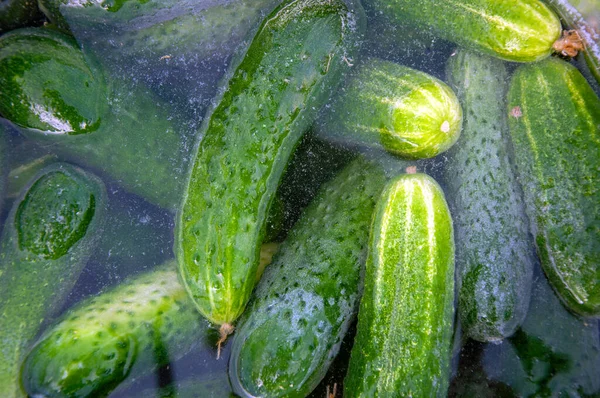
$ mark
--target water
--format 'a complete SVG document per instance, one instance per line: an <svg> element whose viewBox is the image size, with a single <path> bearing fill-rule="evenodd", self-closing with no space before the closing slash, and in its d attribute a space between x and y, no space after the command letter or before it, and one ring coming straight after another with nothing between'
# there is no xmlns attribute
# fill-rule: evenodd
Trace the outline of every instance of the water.
<svg viewBox="0 0 600 398"><path fill-rule="evenodd" d="M232 1L222 0L163 2L158 6L140 1L140 7L130 7L134 2L111 2L108 11L96 6L81 8L82 1L74 1L64 10L65 19L60 22L69 26L80 44L97 57L96 61L109 77L123 83L119 88L122 93L112 105L115 117L130 120L131 129L149 127L150 120L127 112L137 100L130 97L144 93L145 107L157 106L169 125L181 139L177 151L167 153L168 160L178 165L171 178L181 179L193 148L199 126L219 88L234 54L245 47L247 37L278 0ZM529 314L521 331L501 344L485 344L462 340L460 329L456 330L450 396L509 396L514 393L524 395L535 393L545 394L562 389L573 396L600 392L600 346L597 321L579 319L565 311L550 289L538 265L535 273L534 292ZM99 243L61 310L45 321L46 326L77 303L123 281L128 277L147 271L173 257L174 212L168 203L150 202L130 192L145 193L118 182L128 177L115 174L95 163L91 170L100 174L106 183L109 201L107 223ZM227 395L228 388L226 374L230 344L225 344L220 359L215 359L218 331L210 331L203 344L176 361L133 379L128 379L111 393L110 397L161 396L185 390L186 384L197 380L205 387L197 387L193 396ZM407 65L444 80L445 62L456 49L453 44L437 39L428 33L390 26L378 16L372 17L361 56L375 56ZM293 206L285 211L281 221L284 231L290 228L321 182L332 176L350 154L339 150L333 158L324 144L303 143L309 150L300 156L317 160L303 172L288 170L290 183L282 185L284 201ZM60 160L76 161L87 167L86 159L66 155L51 141L36 145L12 131L10 144L11 174L0 220L4 222L17 194L32 173L30 169L16 169L40 158L40 165ZM321 397L336 384L339 397L355 329L355 324L350 330L332 367L311 396ZM417 166L435 177L440 177L446 158L441 155ZM108 16L113 20L107 24L97 24ZM158 171L144 164L149 175ZM120 158L110 162L118 164L128 160ZM285 237L285 232L279 232L278 239ZM320 163L325 159L328 163L325 167ZM152 143L161 146L161 140ZM128 148L134 154L137 148Z"/></svg>

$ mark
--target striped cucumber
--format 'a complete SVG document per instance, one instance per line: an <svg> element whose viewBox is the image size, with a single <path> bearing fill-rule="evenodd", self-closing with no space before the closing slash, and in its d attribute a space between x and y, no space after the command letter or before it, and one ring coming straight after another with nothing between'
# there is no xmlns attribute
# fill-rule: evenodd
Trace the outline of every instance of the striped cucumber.
<svg viewBox="0 0 600 398"><path fill-rule="evenodd" d="M7 398L21 396L18 380L18 371L25 350L38 331L42 323L61 306L76 281L101 235L105 217L106 195L104 186L98 178L68 164L56 163L42 170L14 204L5 226L0 244L0 396Z"/></svg>
<svg viewBox="0 0 600 398"><path fill-rule="evenodd" d="M315 117L316 113L340 79L341 70L348 67L343 57L349 57L364 23L362 9L358 3L339 0L287 0L271 13L264 21L245 54L231 70L231 77L216 106L203 125L204 136L198 146L177 223L175 249L183 282L201 313L216 325L224 325L222 330L231 330L231 324L243 311L253 288L260 246L265 232L266 217L282 175L294 148Z"/></svg>
<svg viewBox="0 0 600 398"><path fill-rule="evenodd" d="M457 289L459 296L458 308L462 329L469 337L483 342L500 340L513 334L526 316L530 298L535 248L529 232L529 222L526 216L522 194L509 159L509 137L507 116L505 112L505 97L507 90L508 73L504 61L460 49L457 54L449 59L446 69L449 83L458 95L465 114L464 128L460 139L447 155L449 159L445 169L445 183L453 216L456 244Z"/></svg>
<svg viewBox="0 0 600 398"><path fill-rule="evenodd" d="M542 59L551 54L553 43L560 37L561 27L559 19L548 7L538 0L426 0L416 3L406 0L367 0L365 6L369 6L401 24L409 22L423 29L430 29L442 38L472 49L509 61L530 62Z"/></svg>
<svg viewBox="0 0 600 398"><path fill-rule="evenodd" d="M132 377L177 359L203 340L209 330L209 325L198 313L178 279L175 261L170 261L157 269L139 276L97 296L89 298L70 311L54 326L46 332L28 355L23 366L23 384L29 396L68 397L93 397L106 395L127 377Z"/></svg>
<svg viewBox="0 0 600 398"><path fill-rule="evenodd" d="M315 199L305 211L282 245L274 261L267 269L255 292L253 300L242 320L234 338L229 368L230 378L234 392L241 396L303 397L310 393L322 379L339 349L340 344L354 316L359 296L359 288L368 235L368 228L375 203L386 181L382 167L359 158L347 166L338 176L323 186Z"/></svg>
<svg viewBox="0 0 600 398"><path fill-rule="evenodd" d="M382 149L406 159L416 159L433 157L447 149L456 142L460 134L462 122L462 112L458 100L453 92L446 84L435 78L422 72L394 63L373 58L367 60L358 67L351 80L328 110L322 121L317 124L319 133L324 138L345 144L366 146Z"/></svg>
<svg viewBox="0 0 600 398"><path fill-rule="evenodd" d="M344 381L344 395L348 397L400 396L428 397L432 396L445 397L449 382L454 310L454 242L452 220L442 190L432 178L423 173L401 175L390 182L383 191L375 209L368 246L364 291L360 304L357 332L351 354L348 372Z"/></svg>
<svg viewBox="0 0 600 398"><path fill-rule="evenodd" d="M536 64L521 66L513 75L508 95L509 122L517 169L523 189L526 207L537 249L544 270L556 292L570 309L582 315L598 317L600 313L600 205L600 100L576 68L559 59L549 59Z"/></svg>

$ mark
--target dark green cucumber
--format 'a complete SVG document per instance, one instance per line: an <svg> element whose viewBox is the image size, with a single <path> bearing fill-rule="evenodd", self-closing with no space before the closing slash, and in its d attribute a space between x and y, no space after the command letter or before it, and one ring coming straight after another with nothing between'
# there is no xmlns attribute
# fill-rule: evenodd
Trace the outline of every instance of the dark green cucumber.
<svg viewBox="0 0 600 398"><path fill-rule="evenodd" d="M525 62L537 61L551 54L553 43L559 38L561 31L560 22L555 14L539 0L443 0L425 0L416 4L408 0L367 0L367 5L402 24L409 22L423 29L430 29L441 38L484 53L510 61Z"/></svg>
<svg viewBox="0 0 600 398"><path fill-rule="evenodd" d="M359 158L346 167L338 176L324 185L315 199L305 211L288 236L258 285L252 302L242 320L234 338L229 368L230 378L234 392L241 396L304 397L318 385L338 351L342 340L354 316L359 296L359 290L368 237L368 228L375 203L386 181L383 168Z"/></svg>
<svg viewBox="0 0 600 398"><path fill-rule="evenodd" d="M39 9L36 1L26 0L0 0L0 33L5 32L20 27L35 23L40 23L43 19L43 15Z"/></svg>
<svg viewBox="0 0 600 398"><path fill-rule="evenodd" d="M198 313L178 279L175 261L170 261L157 269L139 276L97 296L89 298L70 311L54 326L46 332L28 355L23 366L23 384L29 396L68 397L90 397L105 396L126 378L141 374L177 359L204 340L210 328L208 324Z"/></svg>
<svg viewBox="0 0 600 398"><path fill-rule="evenodd" d="M58 163L50 166L41 171L14 204L5 226L0 244L0 396L9 398L21 395L18 379L19 367L25 350L38 331L42 323L61 306L82 271L102 232L106 202L106 193L103 184L98 178L68 164Z"/></svg>
<svg viewBox="0 0 600 398"><path fill-rule="evenodd" d="M465 116L463 132L457 143L449 152L445 172L446 191L452 211L456 241L457 290L459 295L458 309L462 328L466 335L479 341L498 341L513 334L526 316L530 298L535 247L530 235L523 197L509 158L509 136L505 100L507 90L508 72L503 61L477 53L460 50L447 63L447 80L459 97Z"/></svg>
<svg viewBox="0 0 600 398"><path fill-rule="evenodd" d="M487 349L483 362L489 380L498 380L511 386L517 396L556 397L597 397L600 392L600 380L597 373L600 368L600 342L598 338L598 321L590 319L583 319L570 313L563 307L544 276L540 274L534 280L530 310L522 326L515 334L500 345L490 345Z"/></svg>
<svg viewBox="0 0 600 398"><path fill-rule="evenodd" d="M441 187L430 177L421 173L400 175L388 184L378 200L371 225L363 295L360 303L357 330L348 370L344 383L344 395L348 397L400 396L427 397L445 397L449 383L454 311L454 242L452 220Z"/></svg>
<svg viewBox="0 0 600 398"><path fill-rule="evenodd" d="M185 173L189 151L177 118L168 105L160 103L148 89L121 79L107 80L96 64L82 53L73 39L54 30L42 28L29 28L10 32L0 38L0 113L20 127L20 131L30 139L49 147L69 160L85 164L121 183L130 191L166 208L174 209L180 200L185 179L177 176Z"/></svg>
<svg viewBox="0 0 600 398"><path fill-rule="evenodd" d="M214 323L220 325L232 323L243 311L253 288L260 246L265 232L266 217L282 175L294 148L339 80L342 69L349 68L343 57L349 57L364 26L363 10L357 2L346 3L342 0L287 0L266 18L240 61L232 67L229 81L211 114L206 118L203 127L204 136L197 149L180 213L177 220L176 251L182 280L201 313Z"/></svg>
<svg viewBox="0 0 600 398"><path fill-rule="evenodd" d="M155 91L166 101L175 103L196 120L200 119L216 92L218 80L223 76L232 54L252 30L256 29L260 22L281 1L275 0L215 0L207 1L151 0L101 1L91 0L40 0L40 5L51 20L63 27L69 29L83 47L97 55L110 74L117 76L134 76Z"/></svg>
<svg viewBox="0 0 600 398"><path fill-rule="evenodd" d="M449 148L459 138L462 122L462 113L460 105L454 93L447 85L435 78L422 72L394 63L377 59L369 59L358 67L351 80L332 105L328 108L325 116L317 125L321 137L345 144L379 148L407 159L430 158Z"/></svg>
<svg viewBox="0 0 600 398"><path fill-rule="evenodd" d="M600 100L576 68L559 59L549 59L539 63L523 66L516 70L511 82L508 97L509 124L515 155L515 162L524 193L526 208L542 266L553 287L566 305L572 310L582 315L600 317L600 186Z"/></svg>

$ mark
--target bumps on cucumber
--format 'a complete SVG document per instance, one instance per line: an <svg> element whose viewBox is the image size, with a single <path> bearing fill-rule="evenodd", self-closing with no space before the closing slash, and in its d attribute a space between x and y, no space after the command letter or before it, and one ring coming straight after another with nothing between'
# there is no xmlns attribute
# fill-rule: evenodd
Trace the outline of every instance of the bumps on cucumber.
<svg viewBox="0 0 600 398"><path fill-rule="evenodd" d="M57 163L43 169L14 204L2 235L0 251L0 395L4 397L19 396L18 369L25 350L43 322L62 304L75 283L101 234L106 204L106 193L103 184L98 178L68 164Z"/></svg>
<svg viewBox="0 0 600 398"><path fill-rule="evenodd" d="M470 337L479 341L499 341L513 334L525 317L529 305L535 248L529 232L529 224L521 191L509 159L510 148L508 125L505 104L508 79L508 71L503 61L470 51L460 50L447 63L447 80L459 97L465 116L463 132L456 145L449 151L444 173L445 186L453 217L456 240L457 289L459 297L458 311L463 332Z"/></svg>
<svg viewBox="0 0 600 398"><path fill-rule="evenodd" d="M515 156L515 162L524 194L526 209L542 266L557 294L570 309L582 315L600 317L600 186L600 100L578 70L570 64L558 59L548 59L538 63L520 66L513 75L508 95L508 109L510 130Z"/></svg>
<svg viewBox="0 0 600 398"><path fill-rule="evenodd" d="M359 297L359 289L368 236L368 228L375 203L386 181L382 167L358 158L351 163L336 177L322 187L317 196L298 221L281 247L273 262L266 270L254 294L254 298L242 319L234 337L229 372L234 391L241 396L304 397L314 389L323 377L338 351L342 340L354 315Z"/></svg>
<svg viewBox="0 0 600 398"><path fill-rule="evenodd" d="M319 134L324 138L345 144L352 144L380 148L406 159L430 158L446 150L455 143L460 134L462 123L462 110L454 93L446 84L427 74L392 62L371 58L358 65L351 79L334 103L328 108L323 120L317 123Z"/></svg>
<svg viewBox="0 0 600 398"><path fill-rule="evenodd" d="M423 29L430 29L442 38L459 44L467 48L479 51L508 61L531 62L545 58L551 54L553 43L560 37L561 25L557 16L541 0L422 0L418 4L408 0L367 0L364 5L402 23L411 23Z"/></svg>
<svg viewBox="0 0 600 398"><path fill-rule="evenodd" d="M451 216L441 188L430 176L418 173L401 175L387 184L377 203L371 225L363 295L360 304L357 330L347 375L344 381L344 395L350 397L396 396L445 396L448 388L454 312L454 240Z"/></svg>
<svg viewBox="0 0 600 398"><path fill-rule="evenodd" d="M203 128L204 136L197 149L177 223L176 253L183 282L201 313L212 322L219 325L231 324L242 312L254 287L259 251L265 232L266 218L282 175L294 148L339 80L342 69L348 67L342 57L349 57L355 45L355 41L364 28L364 17L359 2L336 0L290 0L284 2L265 19L239 63L233 65L228 83L214 110L205 120Z"/></svg>

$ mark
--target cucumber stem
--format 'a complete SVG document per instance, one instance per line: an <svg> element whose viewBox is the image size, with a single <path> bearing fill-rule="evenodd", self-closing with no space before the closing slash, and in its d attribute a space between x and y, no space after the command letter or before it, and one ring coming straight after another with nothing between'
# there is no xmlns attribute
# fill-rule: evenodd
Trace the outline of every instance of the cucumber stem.
<svg viewBox="0 0 600 398"><path fill-rule="evenodd" d="M222 324L219 330L220 334L220 337L217 343L218 350L217 353L217 359L221 358L220 357L221 348L221 344L225 342L228 336L235 330L234 326L228 323L223 323L225 324Z"/></svg>

